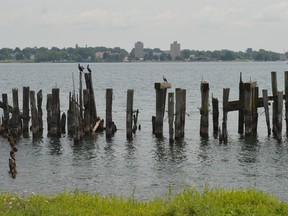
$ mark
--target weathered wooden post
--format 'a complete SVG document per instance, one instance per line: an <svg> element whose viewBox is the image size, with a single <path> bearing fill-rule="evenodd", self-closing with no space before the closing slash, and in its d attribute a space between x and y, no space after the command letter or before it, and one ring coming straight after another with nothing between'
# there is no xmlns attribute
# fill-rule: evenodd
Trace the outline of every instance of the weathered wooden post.
<svg viewBox="0 0 288 216"><path fill-rule="evenodd" d="M268 99L268 91L265 89L262 90L263 96L263 103L265 114L267 128L268 136L272 135L271 134L271 130L270 123L269 114Z"/></svg>
<svg viewBox="0 0 288 216"><path fill-rule="evenodd" d="M202 81L201 84L201 104L200 113L201 117L200 122L200 136L204 138L206 138L210 135L208 135L209 121L208 114L209 116L209 83L205 82L207 81Z"/></svg>
<svg viewBox="0 0 288 216"><path fill-rule="evenodd" d="M39 132L38 118L38 114L36 106L35 91L30 91L30 98L31 114L31 121L32 125L31 123L32 135L33 137L37 137Z"/></svg>
<svg viewBox="0 0 288 216"><path fill-rule="evenodd" d="M74 141L74 143L77 143L82 140L83 135L82 118L80 113L80 109L81 109L78 105L74 99L72 102L73 123L74 129L73 135Z"/></svg>
<svg viewBox="0 0 288 216"><path fill-rule="evenodd" d="M23 124L23 129L22 127L23 133L24 135L29 133L29 119L30 121L29 112L29 101L30 87L23 87L23 110L22 114Z"/></svg>
<svg viewBox="0 0 288 216"><path fill-rule="evenodd" d="M82 119L83 117L83 99L82 94L83 96L82 80L82 71L79 71L79 99L80 111L80 115Z"/></svg>
<svg viewBox="0 0 288 216"><path fill-rule="evenodd" d="M288 71L285 71L285 113L286 129L286 135L288 135Z"/></svg>
<svg viewBox="0 0 288 216"><path fill-rule="evenodd" d="M75 96L73 93L73 97L70 91L69 93L69 108L67 114L67 126L68 134L73 135L74 133L74 115L73 110L74 112L74 106Z"/></svg>
<svg viewBox="0 0 288 216"><path fill-rule="evenodd" d="M52 114L52 94L47 94L46 111L47 109L47 126L48 134L51 128Z"/></svg>
<svg viewBox="0 0 288 216"><path fill-rule="evenodd" d="M13 88L12 90L13 104L13 108L11 122L11 128L13 132L13 134L17 136L21 134L21 121L19 105L18 96L18 90L17 88Z"/></svg>
<svg viewBox="0 0 288 216"><path fill-rule="evenodd" d="M3 125L6 127L8 127L9 115L9 110L8 97L6 93L4 93L2 94L3 108L3 115L4 113L3 120Z"/></svg>
<svg viewBox="0 0 288 216"><path fill-rule="evenodd" d="M137 124L139 111L137 108L137 110L132 112L134 113L133 116L133 122L132 131L135 135L137 128Z"/></svg>
<svg viewBox="0 0 288 216"><path fill-rule="evenodd" d="M256 85L258 84L256 83L254 87L252 89L252 114L251 112L252 116L252 133L255 134L257 133L258 119L258 114L257 110L258 106L259 90L259 89Z"/></svg>
<svg viewBox="0 0 288 216"><path fill-rule="evenodd" d="M240 107L239 105L238 118L238 132L239 134L243 134L244 130L244 105L245 95L244 84L242 80L242 71L240 74L239 91L239 103Z"/></svg>
<svg viewBox="0 0 288 216"><path fill-rule="evenodd" d="M127 139L131 139L132 137L132 124L133 108L133 102L134 90L132 89L128 89L127 92L127 96L126 113L126 135Z"/></svg>
<svg viewBox="0 0 288 216"><path fill-rule="evenodd" d="M60 117L60 99L59 95L60 89L58 88L53 88L52 91L52 110L51 121L51 125L50 129L48 133L51 135L61 136L61 132Z"/></svg>
<svg viewBox="0 0 288 216"><path fill-rule="evenodd" d="M219 102L217 98L214 98L212 95L212 104L213 120L213 134L215 138L217 138L219 129Z"/></svg>
<svg viewBox="0 0 288 216"><path fill-rule="evenodd" d="M169 142L172 143L174 142L174 131L173 127L174 121L174 93L172 92L170 93L168 93L168 114L169 130Z"/></svg>
<svg viewBox="0 0 288 216"><path fill-rule="evenodd" d="M90 108L89 106L90 112L90 124L94 126L95 123L97 119L97 115L96 104L94 92L92 78L92 73L85 73L85 79L86 87L89 91L89 100Z"/></svg>
<svg viewBox="0 0 288 216"><path fill-rule="evenodd" d="M38 116L38 120L39 132L42 133L43 131L43 122L42 115L43 117L42 104L43 97L42 92L42 90L39 90L37 93L37 104Z"/></svg>
<svg viewBox="0 0 288 216"><path fill-rule="evenodd" d="M112 105L113 93L113 89L106 89L106 137L111 137L113 134L113 130L112 125L113 127L112 120Z"/></svg>
<svg viewBox="0 0 288 216"><path fill-rule="evenodd" d="M66 126L65 128L66 124L66 114L64 111L61 117L61 133L64 134L66 133Z"/></svg>
<svg viewBox="0 0 288 216"><path fill-rule="evenodd" d="M186 89L177 88L175 89L176 93L176 106L175 125L175 140L180 139L184 137L185 122L186 108Z"/></svg>
<svg viewBox="0 0 288 216"><path fill-rule="evenodd" d="M223 140L224 144L227 144L228 140L227 123L228 106L229 102L229 95L230 89L228 88L224 88L223 91L223 115L222 130L222 134L221 139Z"/></svg>
<svg viewBox="0 0 288 216"><path fill-rule="evenodd" d="M247 136L252 135L253 131L252 130L252 107L253 99L252 90L255 86L253 85L256 85L256 82L246 82L248 83L244 83L245 95L245 106L244 110L245 116L244 115L245 127L245 135Z"/></svg>
<svg viewBox="0 0 288 216"><path fill-rule="evenodd" d="M282 140L282 119L283 115L282 117L283 107L283 91L277 93L278 101L277 108L278 108L277 112L276 125L276 137L279 142L283 141Z"/></svg>
<svg viewBox="0 0 288 216"><path fill-rule="evenodd" d="M90 98L89 91L88 89L84 89L83 91L83 95L84 109L85 107L84 112L84 116L83 123L84 129L83 127L84 134L89 134L92 130L92 126L90 120L91 119L90 114Z"/></svg>
<svg viewBox="0 0 288 216"><path fill-rule="evenodd" d="M275 136L276 136L276 128L277 116L278 106L277 108L278 103L278 99L277 97L278 93L277 82L277 76L276 72L272 71L274 72L271 72L272 91L273 101L272 118L272 131Z"/></svg>
<svg viewBox="0 0 288 216"><path fill-rule="evenodd" d="M171 88L171 83L165 82L161 83L155 83L154 86L156 93L156 117L152 118L152 122L154 130L154 133L156 137L163 137L163 122L165 110L165 106L166 98L167 88ZM153 122L154 120L154 124Z"/></svg>

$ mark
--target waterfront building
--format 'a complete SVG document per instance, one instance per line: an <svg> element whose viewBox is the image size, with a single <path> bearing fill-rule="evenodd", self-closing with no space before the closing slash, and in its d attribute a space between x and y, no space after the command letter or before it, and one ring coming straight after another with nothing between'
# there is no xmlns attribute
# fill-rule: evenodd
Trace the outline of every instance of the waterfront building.
<svg viewBox="0 0 288 216"><path fill-rule="evenodd" d="M174 61L176 57L181 55L180 49L180 45L181 44L177 43L177 41L175 41L171 44L170 45L170 54L173 61Z"/></svg>
<svg viewBox="0 0 288 216"><path fill-rule="evenodd" d="M142 59L144 58L144 44L141 42L139 41L135 43L135 58Z"/></svg>

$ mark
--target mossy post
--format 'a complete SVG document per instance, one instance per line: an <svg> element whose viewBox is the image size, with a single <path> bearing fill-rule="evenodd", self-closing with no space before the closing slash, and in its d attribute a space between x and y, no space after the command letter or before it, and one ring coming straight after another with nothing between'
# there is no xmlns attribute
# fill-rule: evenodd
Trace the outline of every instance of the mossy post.
<svg viewBox="0 0 288 216"><path fill-rule="evenodd" d="M168 93L168 114L169 130L169 142L172 143L174 142L174 130L173 126L174 122L174 93L172 92L170 93Z"/></svg>
<svg viewBox="0 0 288 216"><path fill-rule="evenodd" d="M29 101L30 87L23 87L23 111L22 115L23 123L22 132L23 130L23 135L26 136L29 132L29 119L30 121L29 112Z"/></svg>
<svg viewBox="0 0 288 216"><path fill-rule="evenodd" d="M201 104L200 113L201 117L200 122L200 136L204 138L208 138L209 118L208 113L209 115L209 83L205 81L203 81L202 80L200 90L201 88Z"/></svg>
<svg viewBox="0 0 288 216"><path fill-rule="evenodd" d="M275 136L276 136L276 126L277 118L277 114L278 106L277 108L278 103L278 99L277 97L278 93L277 82L277 76L276 72L271 72L272 91L273 101L272 118L272 131Z"/></svg>
<svg viewBox="0 0 288 216"><path fill-rule="evenodd" d="M271 130L270 121L269 114L268 99L268 93L267 89L263 89L262 91L263 95L263 105L265 114L267 129L268 136L272 135L271 134Z"/></svg>
<svg viewBox="0 0 288 216"><path fill-rule="evenodd" d="M30 91L30 98L31 114L31 123L32 135L33 137L37 137L39 132L38 115L36 104L35 93L35 91Z"/></svg>
<svg viewBox="0 0 288 216"><path fill-rule="evenodd" d="M286 135L288 135L288 71L285 71L285 113L286 129Z"/></svg>
<svg viewBox="0 0 288 216"><path fill-rule="evenodd" d="M106 89L106 137L110 138L113 134L113 130L112 125L113 127L112 120L112 105L113 93L113 89L109 88L111 89Z"/></svg>
<svg viewBox="0 0 288 216"><path fill-rule="evenodd" d="M217 138L219 129L219 102L217 98L214 98L212 95L212 104L213 120L213 134L215 138Z"/></svg>
<svg viewBox="0 0 288 216"><path fill-rule="evenodd" d="M127 139L132 139L132 126L133 110L133 104L134 90L132 89L128 89L127 91L127 95L126 112L126 135Z"/></svg>
<svg viewBox="0 0 288 216"><path fill-rule="evenodd" d="M185 122L186 108L186 89L177 88L175 89L176 93L176 105L175 124L175 140L180 139L184 137Z"/></svg>
<svg viewBox="0 0 288 216"><path fill-rule="evenodd" d="M242 71L240 74L239 91L239 103L240 107L239 105L238 118L238 132L239 134L243 134L244 130L244 106L245 102L244 104L245 97L244 84L242 80Z"/></svg>
<svg viewBox="0 0 288 216"><path fill-rule="evenodd" d="M166 100L167 88L171 88L171 83L165 82L163 83L156 83L155 82L154 87L156 91L156 115L154 123L154 129L155 129L154 133L156 137L163 137L163 122L165 110L165 104ZM152 118L152 125L153 123L153 116Z"/></svg>
<svg viewBox="0 0 288 216"><path fill-rule="evenodd" d="M227 144L228 143L228 139L227 124L228 105L229 103L229 95L230 89L228 88L224 88L223 91L223 114L222 131L221 140L223 140L224 144Z"/></svg>

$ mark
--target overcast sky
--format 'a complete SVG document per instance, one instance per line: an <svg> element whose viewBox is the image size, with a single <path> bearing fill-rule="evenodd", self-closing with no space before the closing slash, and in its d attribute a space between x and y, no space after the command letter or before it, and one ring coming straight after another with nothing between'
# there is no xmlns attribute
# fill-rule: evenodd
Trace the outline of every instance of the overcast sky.
<svg viewBox="0 0 288 216"><path fill-rule="evenodd" d="M0 0L0 48L6 47L13 48L18 47L22 48L29 47L75 47L75 43L81 46L104 46L112 48L117 46L125 49L130 52L136 41L142 41L145 47L166 50L170 49L170 43L177 40L181 45L181 49L213 50L226 49L237 51L245 51L249 46L255 50L264 49L279 52L288 51L288 0L283 0Z"/></svg>

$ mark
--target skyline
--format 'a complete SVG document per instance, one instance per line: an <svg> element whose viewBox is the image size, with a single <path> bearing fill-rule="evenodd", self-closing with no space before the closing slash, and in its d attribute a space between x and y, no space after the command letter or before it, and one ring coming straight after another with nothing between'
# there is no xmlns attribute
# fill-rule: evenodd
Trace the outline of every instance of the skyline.
<svg viewBox="0 0 288 216"><path fill-rule="evenodd" d="M287 31L285 27L288 23L288 2L281 0L256 0L252 2L247 0L240 1L232 0L206 0L202 1L188 0L178 0L154 1L148 0L144 2L136 0L127 0L111 2L100 0L93 1L89 0L78 1L74 0L48 1L40 0L6 1L0 0L1 4L0 13L0 31L1 37L0 48L13 48L18 47L22 49L26 47L73 47L77 44L81 47L87 46L92 47L102 46L109 47L120 47L130 52L137 41L143 42L145 48L158 48L169 51L171 42L178 41L181 45L181 49L200 50L217 50L226 49L236 51L244 51L248 48L255 50L262 49L282 53L287 51L286 39Z"/></svg>

